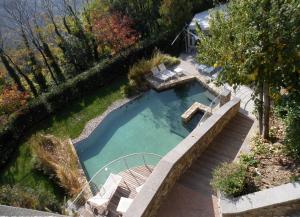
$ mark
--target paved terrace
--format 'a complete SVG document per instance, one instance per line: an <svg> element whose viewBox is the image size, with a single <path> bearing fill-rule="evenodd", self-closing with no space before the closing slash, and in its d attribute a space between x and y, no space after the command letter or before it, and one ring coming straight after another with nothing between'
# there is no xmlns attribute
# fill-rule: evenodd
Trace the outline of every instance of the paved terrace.
<svg viewBox="0 0 300 217"><path fill-rule="evenodd" d="M240 150L246 148L246 144L248 143L250 135L252 135L254 128L254 121L247 116L239 112L227 125L219 135L214 139L205 152L203 152L196 162L181 177L167 197L161 206L157 216L160 217L219 217L219 213L217 203L217 198L210 185L213 169L215 168L223 162L229 162L234 160L237 156Z"/></svg>

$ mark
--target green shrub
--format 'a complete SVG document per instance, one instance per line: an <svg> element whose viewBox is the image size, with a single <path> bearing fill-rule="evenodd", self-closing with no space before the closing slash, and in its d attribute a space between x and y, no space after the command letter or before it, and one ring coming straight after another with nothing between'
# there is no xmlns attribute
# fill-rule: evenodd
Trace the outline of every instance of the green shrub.
<svg viewBox="0 0 300 217"><path fill-rule="evenodd" d="M247 174L246 167L240 164L236 163L225 163L213 170L213 178L211 184L214 190L219 190L227 196L233 196L233 197L241 195L245 189L246 185L246 176Z"/></svg>
<svg viewBox="0 0 300 217"><path fill-rule="evenodd" d="M61 212L61 208L59 203L55 198L53 195L48 192L42 192L38 190L40 189L32 189L28 188L18 185L11 186L7 185L5 185L0 187L0 204L26 208L32 209L45 210L47 211L47 209L56 212Z"/></svg>
<svg viewBox="0 0 300 217"><path fill-rule="evenodd" d="M240 162L241 164L247 166L245 167L252 166L256 167L259 162L255 157L256 156L252 153L250 154L241 154L239 158L240 158Z"/></svg>
<svg viewBox="0 0 300 217"><path fill-rule="evenodd" d="M300 93L295 93L297 94L293 94L282 97L280 101L275 104L275 114L282 119L285 125L285 134L284 143L286 146L286 150L289 155L295 159L300 160Z"/></svg>
<svg viewBox="0 0 300 217"><path fill-rule="evenodd" d="M287 150L290 155L295 159L300 160L300 105L299 107L293 108L292 108L289 110L285 119L286 128L286 132L285 141Z"/></svg>

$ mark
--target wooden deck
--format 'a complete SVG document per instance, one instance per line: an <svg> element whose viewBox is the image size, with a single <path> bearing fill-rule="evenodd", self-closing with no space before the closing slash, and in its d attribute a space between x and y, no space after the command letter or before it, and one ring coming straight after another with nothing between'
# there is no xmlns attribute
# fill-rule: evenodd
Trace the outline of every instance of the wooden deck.
<svg viewBox="0 0 300 217"><path fill-rule="evenodd" d="M172 190L167 196L166 200L162 203L157 217L220 217L217 205L217 198L211 187L210 183L212 176L212 170L223 162L229 162L234 160L237 156L240 150L246 148L247 141L253 132L251 129L254 125L254 121L248 117L240 113L238 113L227 125L223 130L213 141L207 149L187 171L174 186Z"/></svg>
<svg viewBox="0 0 300 217"><path fill-rule="evenodd" d="M120 172L119 175L123 177L122 183L120 185L117 191L113 197L110 201L107 208L108 212L107 217L120 217L121 215L116 210L121 197L129 198L134 199L137 193L136 188L144 184L146 180L150 175L152 172L154 168L153 166L141 166L133 168L132 168L128 170ZM98 216L92 213L92 211L88 205L85 205L85 207L83 207L79 210L80 216L85 217L89 217Z"/></svg>

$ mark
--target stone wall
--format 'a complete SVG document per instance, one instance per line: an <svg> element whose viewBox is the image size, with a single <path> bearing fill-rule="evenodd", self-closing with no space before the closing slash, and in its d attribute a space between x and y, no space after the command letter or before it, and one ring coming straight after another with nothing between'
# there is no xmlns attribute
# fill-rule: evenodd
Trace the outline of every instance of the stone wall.
<svg viewBox="0 0 300 217"><path fill-rule="evenodd" d="M295 183L291 183L260 191L232 199L226 198L221 196L219 199L219 204L222 217L255 217L259 216L268 217L280 216L281 217L295 216L300 216L300 181Z"/></svg>
<svg viewBox="0 0 300 217"><path fill-rule="evenodd" d="M67 217L64 215L59 215L61 214L47 212L30 209L23 208L10 206L2 205L0 205L0 216L34 216L39 217L43 216L56 217Z"/></svg>
<svg viewBox="0 0 300 217"><path fill-rule="evenodd" d="M212 141L222 130L226 125L237 113L240 107L240 99L235 98L227 103L218 110L201 125L196 127L188 136L165 156L157 165L145 184L141 191L137 196L123 217L154 217L156 214L162 202L180 177L202 153L209 145Z"/></svg>

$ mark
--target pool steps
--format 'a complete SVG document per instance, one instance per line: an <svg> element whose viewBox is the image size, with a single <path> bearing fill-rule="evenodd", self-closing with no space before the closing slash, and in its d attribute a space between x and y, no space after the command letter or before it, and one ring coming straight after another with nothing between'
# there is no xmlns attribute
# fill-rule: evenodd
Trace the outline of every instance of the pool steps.
<svg viewBox="0 0 300 217"><path fill-rule="evenodd" d="M197 112L201 112L206 113L204 112L209 111L210 108L207 106L201 103L197 102L195 102L192 106L187 109L181 116L183 122L186 123L191 120L191 119Z"/></svg>

